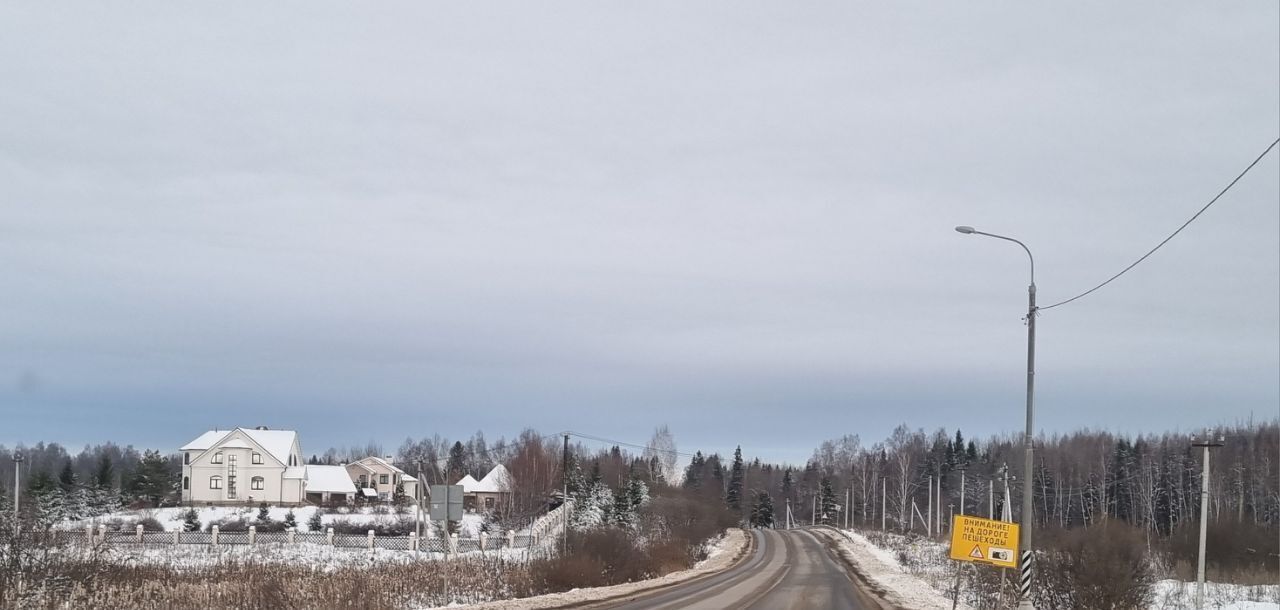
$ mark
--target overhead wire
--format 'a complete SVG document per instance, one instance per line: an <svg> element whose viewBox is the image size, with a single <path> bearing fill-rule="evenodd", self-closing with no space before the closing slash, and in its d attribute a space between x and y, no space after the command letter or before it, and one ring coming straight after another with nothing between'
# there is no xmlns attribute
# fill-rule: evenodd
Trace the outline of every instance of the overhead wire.
<svg viewBox="0 0 1280 610"><path fill-rule="evenodd" d="M1070 303L1098 290L1115 280L1145 260L1182 231L1215 203L1263 159L1273 149L1280 143L1280 138L1277 138L1241 172L1215 196L1189 219L1153 248L1128 266L1096 286L1080 294L1060 302L1036 308L1042 311Z"/></svg>

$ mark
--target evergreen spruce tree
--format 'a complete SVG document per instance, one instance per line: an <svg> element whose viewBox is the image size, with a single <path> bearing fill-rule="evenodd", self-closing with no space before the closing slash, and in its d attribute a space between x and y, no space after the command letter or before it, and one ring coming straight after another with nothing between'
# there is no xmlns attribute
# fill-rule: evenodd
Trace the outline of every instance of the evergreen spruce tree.
<svg viewBox="0 0 1280 610"><path fill-rule="evenodd" d="M307 523L309 532L319 532L323 530L323 523L320 509L316 509L312 514Z"/></svg>
<svg viewBox="0 0 1280 610"><path fill-rule="evenodd" d="M99 459L96 470L94 474L94 485L101 489L109 489L113 488L114 482L114 467L110 457L104 454Z"/></svg>
<svg viewBox="0 0 1280 610"><path fill-rule="evenodd" d="M794 479L791 468L787 467L784 472L781 487L781 494L784 500L790 499L793 497L794 485Z"/></svg>
<svg viewBox="0 0 1280 610"><path fill-rule="evenodd" d="M392 499L395 506L403 506L407 503L408 499L405 491L403 482L398 482L394 489Z"/></svg>
<svg viewBox="0 0 1280 610"><path fill-rule="evenodd" d="M283 523L286 528L292 529L297 528L297 524L296 517L293 510L291 508L286 514Z"/></svg>
<svg viewBox="0 0 1280 610"><path fill-rule="evenodd" d="M468 473L466 454L465 446L459 441L456 441L450 449L447 464L448 473L450 482L455 482Z"/></svg>
<svg viewBox="0 0 1280 610"><path fill-rule="evenodd" d="M620 527L629 528L635 525L634 513L629 494L623 490L615 494L613 506L610 515L612 523Z"/></svg>
<svg viewBox="0 0 1280 610"><path fill-rule="evenodd" d="M269 522L270 520L269 507L267 503L264 502L259 505L259 508L257 516L257 520L261 522Z"/></svg>
<svg viewBox="0 0 1280 610"><path fill-rule="evenodd" d="M633 476L629 480L627 492L633 511L637 511L649 501L648 487L639 477Z"/></svg>
<svg viewBox="0 0 1280 610"><path fill-rule="evenodd" d="M199 512L193 507L189 507L183 514L183 532L199 532L203 525L199 519Z"/></svg>
<svg viewBox="0 0 1280 610"><path fill-rule="evenodd" d="M706 461L701 451L697 451L691 459L689 466L687 467L683 483L683 487L687 489L698 489L701 487L705 473L705 469Z"/></svg>
<svg viewBox="0 0 1280 610"><path fill-rule="evenodd" d="M825 525L833 525L837 522L838 508L836 501L835 493L828 477L823 477L821 481L819 501L819 522Z"/></svg>
<svg viewBox="0 0 1280 610"><path fill-rule="evenodd" d="M774 524L774 509L772 497L764 490L756 492L750 516L750 523L752 527L763 528L771 528Z"/></svg>
<svg viewBox="0 0 1280 610"><path fill-rule="evenodd" d="M156 450L147 450L138 465L129 486L130 492L136 496L149 502L156 506L160 505L161 501L173 491L173 481L166 459Z"/></svg>
<svg viewBox="0 0 1280 610"><path fill-rule="evenodd" d="M729 509L733 511L740 516L742 512L742 500L744 469L740 446L735 449L731 470L730 478L726 495L726 503Z"/></svg>

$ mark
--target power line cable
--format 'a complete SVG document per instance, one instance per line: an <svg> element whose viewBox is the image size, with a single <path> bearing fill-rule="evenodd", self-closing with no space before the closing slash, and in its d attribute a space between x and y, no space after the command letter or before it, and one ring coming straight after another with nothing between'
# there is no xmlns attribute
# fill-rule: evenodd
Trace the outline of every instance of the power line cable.
<svg viewBox="0 0 1280 610"><path fill-rule="evenodd" d="M1149 257L1194 221L1237 183L1273 149L1280 143L1280 138L1277 138L1251 163L1224 188L1204 206L1176 230L1144 255L1119 272L1100 284L1078 295L1060 302L1037 308L1041 310L1051 309L1074 301L1090 294L1105 286L1121 276Z"/></svg>

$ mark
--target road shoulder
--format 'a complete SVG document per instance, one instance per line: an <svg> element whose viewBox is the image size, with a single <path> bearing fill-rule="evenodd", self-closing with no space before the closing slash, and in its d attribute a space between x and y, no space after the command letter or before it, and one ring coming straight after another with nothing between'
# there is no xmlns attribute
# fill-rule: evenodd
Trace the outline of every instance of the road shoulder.
<svg viewBox="0 0 1280 610"><path fill-rule="evenodd" d="M588 588L519 599L494 601L458 607L468 610L548 610L578 608L589 608L642 595L659 592L666 589L683 585L716 575L735 566L749 556L752 546L752 537L742 529L730 528L726 532L723 544L724 551L693 568L676 572L652 579L603 587Z"/></svg>

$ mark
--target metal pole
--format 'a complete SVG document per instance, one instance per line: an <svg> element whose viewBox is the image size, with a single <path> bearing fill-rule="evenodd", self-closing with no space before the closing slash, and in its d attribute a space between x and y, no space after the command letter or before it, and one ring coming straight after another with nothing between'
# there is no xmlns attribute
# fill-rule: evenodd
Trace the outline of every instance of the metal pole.
<svg viewBox="0 0 1280 610"><path fill-rule="evenodd" d="M1028 335L1026 397L1026 426L1024 438L1023 507L1021 516L1020 565L1021 579L1019 609L1030 610L1034 608L1030 600L1030 590L1032 582L1032 536L1034 525L1033 502L1032 493L1034 414L1034 383L1036 299L1036 287L1034 279L1034 258L1029 248L1019 240L1000 235L978 231L969 226L957 226L955 230L963 234L978 234L1016 243L1027 253L1030 263L1030 281L1028 291L1028 312L1026 318Z"/></svg>
<svg viewBox="0 0 1280 610"><path fill-rule="evenodd" d="M1034 525L1033 502L1033 449L1034 391L1036 307L1036 288L1033 280L1028 289L1029 300L1027 317L1028 339L1026 395L1026 427L1024 439L1024 469L1021 536L1022 560L1021 568L1020 609L1034 609L1030 596L1033 573L1032 536Z"/></svg>
<svg viewBox="0 0 1280 610"><path fill-rule="evenodd" d="M989 519L995 520L994 499L994 479L989 481Z"/></svg>
<svg viewBox="0 0 1280 610"><path fill-rule="evenodd" d="M567 557L568 547L569 522L568 515L568 504L569 500L568 496L569 464L569 433L563 434L563 492L562 505L564 508L563 541L563 554Z"/></svg>
<svg viewBox="0 0 1280 610"><path fill-rule="evenodd" d="M963 515L965 514L965 498L966 484L965 469L961 469L961 475L960 506L960 514Z"/></svg>

